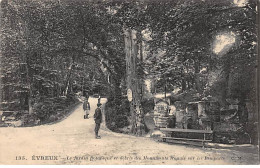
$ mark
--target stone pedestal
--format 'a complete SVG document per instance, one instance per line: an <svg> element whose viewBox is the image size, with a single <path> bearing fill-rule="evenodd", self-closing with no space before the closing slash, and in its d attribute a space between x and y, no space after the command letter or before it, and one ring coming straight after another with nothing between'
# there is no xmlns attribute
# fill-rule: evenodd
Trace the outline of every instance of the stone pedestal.
<svg viewBox="0 0 260 168"><path fill-rule="evenodd" d="M176 109L176 111L183 110L186 108L185 105L185 103L180 101L176 101L174 104Z"/></svg>
<svg viewBox="0 0 260 168"><path fill-rule="evenodd" d="M186 112L185 107L186 107L184 102L178 101L177 100L174 104L176 108L176 128L182 128L180 129L184 128L186 116Z"/></svg>
<svg viewBox="0 0 260 168"><path fill-rule="evenodd" d="M246 109L248 113L248 121L252 123L256 121L257 121L258 117L256 110L256 109L253 105L253 103L248 101L247 103L246 101Z"/></svg>
<svg viewBox="0 0 260 168"><path fill-rule="evenodd" d="M194 103L189 103L187 106L186 111L187 117L192 119L192 121L197 121L198 119L198 104Z"/></svg>
<svg viewBox="0 0 260 168"><path fill-rule="evenodd" d="M207 116L206 113L206 105L204 104L207 104L203 101L199 101L201 102L198 102L198 116L201 117L206 117Z"/></svg>

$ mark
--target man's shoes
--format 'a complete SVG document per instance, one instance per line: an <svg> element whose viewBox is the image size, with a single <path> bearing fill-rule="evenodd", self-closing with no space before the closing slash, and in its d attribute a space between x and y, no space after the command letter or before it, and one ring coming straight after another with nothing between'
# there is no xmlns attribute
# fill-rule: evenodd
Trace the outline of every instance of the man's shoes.
<svg viewBox="0 0 260 168"><path fill-rule="evenodd" d="M101 137L100 136L96 136L96 139L101 139Z"/></svg>

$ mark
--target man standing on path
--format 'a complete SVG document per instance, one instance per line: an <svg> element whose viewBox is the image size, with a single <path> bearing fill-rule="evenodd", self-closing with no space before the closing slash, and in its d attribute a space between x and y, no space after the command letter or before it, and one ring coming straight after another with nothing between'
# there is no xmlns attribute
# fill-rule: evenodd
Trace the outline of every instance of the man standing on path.
<svg viewBox="0 0 260 168"><path fill-rule="evenodd" d="M96 139L100 139L101 138L98 134L99 128L100 130L100 125L102 121L102 115L101 110L100 106L101 108L101 103L99 102L98 101L97 108L95 111L94 117L95 123L96 124L95 127L95 133Z"/></svg>

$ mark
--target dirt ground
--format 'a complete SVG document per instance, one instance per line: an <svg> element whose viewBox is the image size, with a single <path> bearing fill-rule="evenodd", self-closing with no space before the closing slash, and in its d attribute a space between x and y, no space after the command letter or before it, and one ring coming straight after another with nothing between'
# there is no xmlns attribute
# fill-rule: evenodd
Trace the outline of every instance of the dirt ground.
<svg viewBox="0 0 260 168"><path fill-rule="evenodd" d="M93 116L97 102L97 98L90 98L91 111L90 114L90 119L83 119L84 112L81 104L76 107L73 113L64 120L55 124L21 128L4 127L0 128L0 164L73 164L82 165L86 164L90 165L105 164L166 164L258 164L258 155L256 147L252 146L237 146L237 148L225 149L205 148L171 144L158 142L146 137L138 137L111 132L106 128L103 123L100 131L101 139L95 139L94 132L94 123ZM105 104L105 99L102 99L101 103Z"/></svg>

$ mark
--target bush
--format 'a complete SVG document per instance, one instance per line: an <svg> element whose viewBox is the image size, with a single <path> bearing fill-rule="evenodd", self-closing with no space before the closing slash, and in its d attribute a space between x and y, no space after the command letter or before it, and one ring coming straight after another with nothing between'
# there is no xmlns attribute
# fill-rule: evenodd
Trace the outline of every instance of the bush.
<svg viewBox="0 0 260 168"><path fill-rule="evenodd" d="M154 104L154 99L152 98L148 99L144 99L141 103L141 104L143 108L144 114L146 114L154 110L155 102Z"/></svg>
<svg viewBox="0 0 260 168"><path fill-rule="evenodd" d="M130 116L130 104L128 100L124 98L123 99L115 101L115 99L108 99L108 101L105 106L106 125L110 130L115 131L117 132L119 128L122 128L129 125L128 117Z"/></svg>
<svg viewBox="0 0 260 168"><path fill-rule="evenodd" d="M34 100L34 103L33 108L34 114L32 115L27 115L23 117L24 125L27 126L37 125L36 123L39 119L41 124L48 123L50 123L58 120L62 118L69 112L67 109L70 106L78 102L78 100L74 94L70 94L66 97L59 97L51 98L41 97L37 99Z"/></svg>
<svg viewBox="0 0 260 168"><path fill-rule="evenodd" d="M130 122L129 121L130 116L131 118L130 108L130 104L127 98L121 98L121 100L110 98L109 97L108 101L105 106L106 126L111 130L117 132L122 132L122 128L129 126ZM142 106L145 114L152 111L154 108L154 102L153 98L147 99L149 98L145 99L141 102L141 104Z"/></svg>
<svg viewBox="0 0 260 168"><path fill-rule="evenodd" d="M126 115L119 115L115 117L115 123L117 128L122 128L129 125L128 118Z"/></svg>
<svg viewBox="0 0 260 168"><path fill-rule="evenodd" d="M52 114L51 116L50 114L49 121L52 122L53 122L57 120L59 118L57 116Z"/></svg>
<svg viewBox="0 0 260 168"><path fill-rule="evenodd" d="M38 117L34 114L28 115L30 114L27 114L23 116L22 115L21 119L23 123L23 126L31 126L39 124L37 123Z"/></svg>
<svg viewBox="0 0 260 168"><path fill-rule="evenodd" d="M50 115L54 113L53 103L51 101L47 100L46 101L38 103L35 103L34 108L34 112L35 112L37 117L41 120L43 120L47 118L49 118Z"/></svg>

